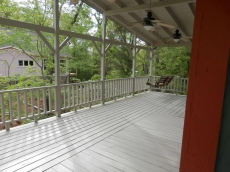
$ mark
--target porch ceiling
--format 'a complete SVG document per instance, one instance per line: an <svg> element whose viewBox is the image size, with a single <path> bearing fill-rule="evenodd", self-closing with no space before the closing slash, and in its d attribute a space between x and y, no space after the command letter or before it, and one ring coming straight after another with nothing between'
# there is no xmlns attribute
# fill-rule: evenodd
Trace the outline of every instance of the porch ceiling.
<svg viewBox="0 0 230 172"><path fill-rule="evenodd" d="M150 7L150 0L115 0L115 2L109 2L109 0L95 0L97 1L89 0L82 0L87 4L96 10L107 15L109 19L112 20L132 33L136 33L138 38L144 41L148 44L153 44L153 46L163 47L170 46L170 47L177 46L190 46L193 39L188 39L188 42L180 40L180 42L176 43L172 40L167 42L178 27L183 37L192 37L193 33L193 26L196 0L152 0L151 9L154 18L168 24L175 26L175 28L171 29L164 27L156 26L155 24L156 31L152 32L147 30L140 24L134 27L130 27L130 22L137 22L142 21L143 18L147 16L147 12L149 11Z"/></svg>

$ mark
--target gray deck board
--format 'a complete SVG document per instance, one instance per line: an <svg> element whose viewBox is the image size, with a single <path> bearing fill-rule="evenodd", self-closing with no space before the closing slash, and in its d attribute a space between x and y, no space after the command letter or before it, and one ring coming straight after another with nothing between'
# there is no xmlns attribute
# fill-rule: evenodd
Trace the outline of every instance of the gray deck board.
<svg viewBox="0 0 230 172"><path fill-rule="evenodd" d="M180 153L182 138L184 109L186 97L163 93L151 92L146 93L107 104L103 106L92 107L91 109L68 113L59 119L53 118L35 125L30 124L12 129L9 133L5 132L0 132L0 171L4 172L21 171L40 171L57 172L65 170L67 171L98 172L109 171L113 172L126 171L179 172Z"/></svg>

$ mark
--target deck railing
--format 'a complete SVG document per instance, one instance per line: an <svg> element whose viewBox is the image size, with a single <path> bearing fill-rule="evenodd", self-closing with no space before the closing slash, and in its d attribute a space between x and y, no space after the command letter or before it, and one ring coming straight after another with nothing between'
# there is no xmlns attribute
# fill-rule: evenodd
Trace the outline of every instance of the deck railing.
<svg viewBox="0 0 230 172"><path fill-rule="evenodd" d="M188 83L188 78L186 78L174 77L170 83L166 86L165 86L158 88L152 88L155 90L159 90L165 92L169 92L175 94L179 94L186 95L187 91ZM154 76L153 75L152 80L153 83L160 79L160 76Z"/></svg>
<svg viewBox="0 0 230 172"><path fill-rule="evenodd" d="M55 97L56 87L54 86L43 86L45 87L31 88L12 90L0 91L0 115L0 126L4 126L8 131L13 122L24 120L33 121L37 124L38 118L45 118L51 114L56 113L55 101L56 101ZM61 105L62 113L71 111L75 111L80 108L86 107L90 107L97 104L100 104L102 100L102 84L101 80L96 82L84 82L71 84L67 84L61 85ZM145 76L146 77L127 78L108 80L105 81L104 101L109 101L114 100L143 92L149 90L150 88L146 83L149 77ZM187 90L188 78L182 78L174 77L174 78L169 85L158 89L162 91L171 92L177 94L186 94ZM152 80L158 80L160 76L154 76Z"/></svg>

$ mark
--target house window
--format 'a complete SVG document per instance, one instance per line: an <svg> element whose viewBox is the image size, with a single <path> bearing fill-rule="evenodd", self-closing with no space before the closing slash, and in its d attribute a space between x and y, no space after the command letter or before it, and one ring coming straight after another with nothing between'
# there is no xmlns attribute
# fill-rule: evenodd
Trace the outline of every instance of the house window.
<svg viewBox="0 0 230 172"><path fill-rule="evenodd" d="M33 61L25 60L19 60L19 66L26 66L24 67L29 66L34 66L34 62Z"/></svg>
<svg viewBox="0 0 230 172"><path fill-rule="evenodd" d="M24 60L24 66L28 66L28 61Z"/></svg>
<svg viewBox="0 0 230 172"><path fill-rule="evenodd" d="M29 65L32 66L34 65L33 61L29 61Z"/></svg>
<svg viewBox="0 0 230 172"><path fill-rule="evenodd" d="M19 60L19 66L23 66L23 61L21 60Z"/></svg>

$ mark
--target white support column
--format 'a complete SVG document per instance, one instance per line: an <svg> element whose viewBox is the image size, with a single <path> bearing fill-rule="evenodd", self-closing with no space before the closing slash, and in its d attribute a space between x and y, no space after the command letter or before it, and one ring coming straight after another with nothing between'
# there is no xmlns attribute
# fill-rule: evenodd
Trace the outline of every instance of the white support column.
<svg viewBox="0 0 230 172"><path fill-rule="evenodd" d="M150 71L149 76L152 77L153 73L153 59L154 55L153 50L153 44L151 45L150 54Z"/></svg>
<svg viewBox="0 0 230 172"><path fill-rule="evenodd" d="M106 50L105 44L106 34L106 30L107 18L105 14L103 14L102 32L102 40L101 55L101 83L102 85L101 90L102 88L101 92L102 96L101 94L101 104L104 104L105 102L105 51L106 53L105 48Z"/></svg>
<svg viewBox="0 0 230 172"><path fill-rule="evenodd" d="M135 89L135 82L136 68L136 51L137 53L136 48L136 33L134 33L133 38L133 46L134 44L133 49L133 55L132 59L133 59L132 63L133 67L132 65L132 71L133 85L133 91L132 92L134 93L132 93L134 97Z"/></svg>
<svg viewBox="0 0 230 172"><path fill-rule="evenodd" d="M55 98L56 99L55 103L56 115L57 117L61 117L61 95L60 78L60 66L59 55L60 51L59 46L59 0L54 0L54 52L55 70L55 83L56 87Z"/></svg>

